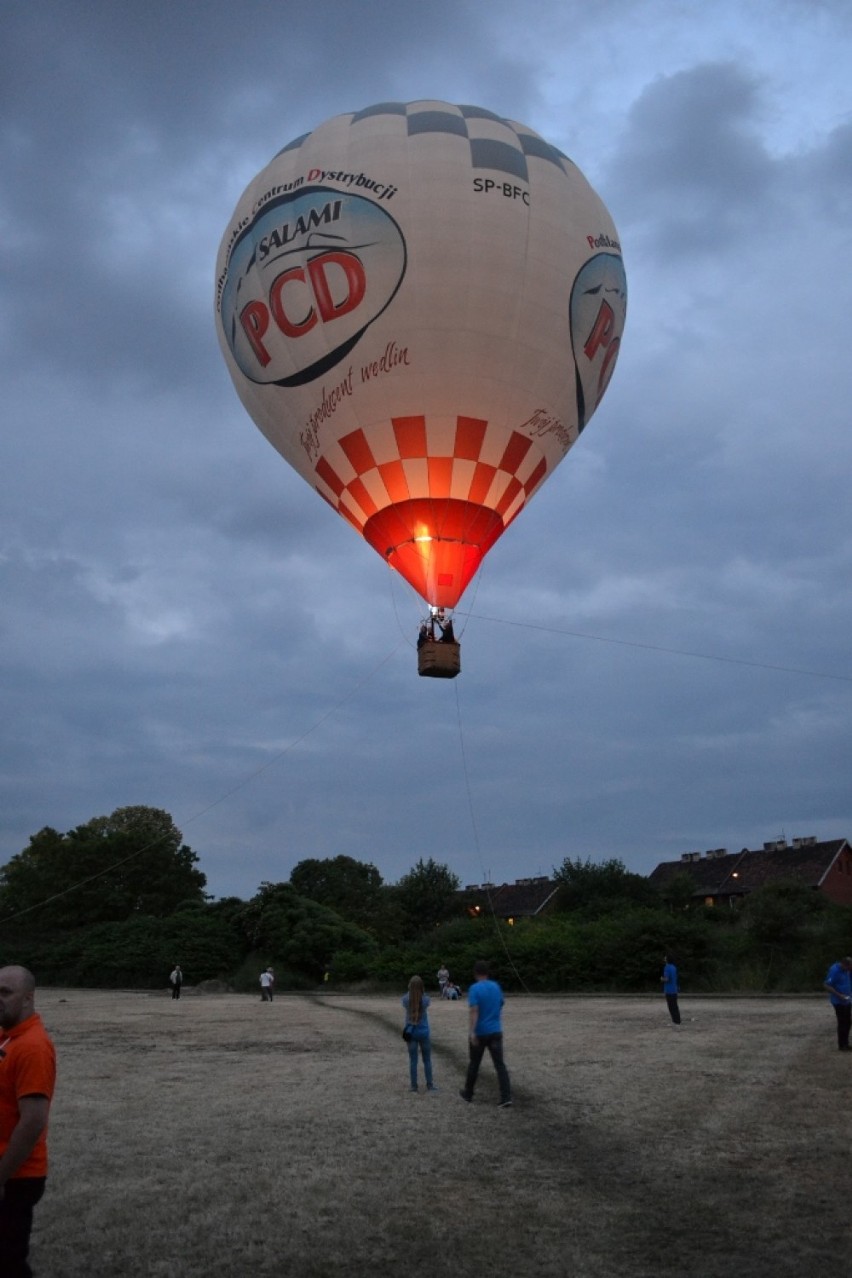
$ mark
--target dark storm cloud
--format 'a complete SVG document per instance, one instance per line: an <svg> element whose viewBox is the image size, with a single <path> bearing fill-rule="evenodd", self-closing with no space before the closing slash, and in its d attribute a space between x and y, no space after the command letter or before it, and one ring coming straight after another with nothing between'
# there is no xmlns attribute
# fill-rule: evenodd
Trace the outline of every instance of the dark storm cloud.
<svg viewBox="0 0 852 1278"><path fill-rule="evenodd" d="M648 86L633 107L612 168L615 200L624 210L631 224L642 226L659 255L670 262L697 252L712 254L727 245L733 235L751 238L759 232L766 204L773 197L774 167L758 132L761 97L757 80L733 64L699 66L659 80Z"/></svg>
<svg viewBox="0 0 852 1278"><path fill-rule="evenodd" d="M807 190L812 191L814 202L831 218L849 219L852 208L852 119L839 125L829 133L823 146L817 148L810 154L802 157L800 168L800 178Z"/></svg>

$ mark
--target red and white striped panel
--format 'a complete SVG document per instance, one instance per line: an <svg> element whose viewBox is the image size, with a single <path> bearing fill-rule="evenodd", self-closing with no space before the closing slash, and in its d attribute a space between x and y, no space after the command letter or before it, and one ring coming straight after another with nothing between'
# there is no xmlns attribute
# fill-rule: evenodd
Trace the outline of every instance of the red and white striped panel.
<svg viewBox="0 0 852 1278"><path fill-rule="evenodd" d="M491 509L502 517L504 528L513 520L548 473L545 458L531 439L513 430L507 439L505 428L490 427L488 421L458 416L453 424L444 419L431 425L425 416L409 416L370 427L370 440L359 428L329 446L316 464L316 490L361 532L370 517L387 506L417 498L455 499Z"/></svg>

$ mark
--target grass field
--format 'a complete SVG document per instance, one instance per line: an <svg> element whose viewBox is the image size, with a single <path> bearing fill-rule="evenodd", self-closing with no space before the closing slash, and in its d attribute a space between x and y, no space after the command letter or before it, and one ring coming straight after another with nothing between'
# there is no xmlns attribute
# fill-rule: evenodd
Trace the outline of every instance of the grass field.
<svg viewBox="0 0 852 1278"><path fill-rule="evenodd" d="M431 1015L437 1093L410 1093L398 998L374 996L279 997L272 1005L239 995L164 995L40 989L37 1006L57 1044L60 1074L51 1123L51 1172L47 1193L36 1214L31 1259L38 1278L100 1277L224 1278L433 1275L439 1278L553 1276L564 1278L796 1278L849 1272L848 1143L852 1056L836 1051L832 1011L823 999L682 1000L685 1026L673 1031L662 999L512 998L505 1009L506 1055L515 1090L515 1108L499 1111L493 1070L487 1056L473 1106L458 1099L466 1058L466 1006L434 1002Z"/></svg>

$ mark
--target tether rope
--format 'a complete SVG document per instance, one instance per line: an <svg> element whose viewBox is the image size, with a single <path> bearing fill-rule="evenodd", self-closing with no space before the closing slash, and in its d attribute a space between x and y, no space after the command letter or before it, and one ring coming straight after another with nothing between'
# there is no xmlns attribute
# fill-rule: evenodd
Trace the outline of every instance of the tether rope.
<svg viewBox="0 0 852 1278"><path fill-rule="evenodd" d="M534 623L487 616L466 611L463 615L476 620L498 625L504 625L606 644L696 659L809 677L839 681L852 682L852 675L838 674L785 666L709 653L680 649L654 644L608 637L586 632L580 632Z"/></svg>
<svg viewBox="0 0 852 1278"><path fill-rule="evenodd" d="M458 723L462 768L474 843L483 876L483 884L493 927L509 965L526 994L532 994L513 960L494 908L489 877L484 865L483 861L467 763L458 686L454 683Z"/></svg>

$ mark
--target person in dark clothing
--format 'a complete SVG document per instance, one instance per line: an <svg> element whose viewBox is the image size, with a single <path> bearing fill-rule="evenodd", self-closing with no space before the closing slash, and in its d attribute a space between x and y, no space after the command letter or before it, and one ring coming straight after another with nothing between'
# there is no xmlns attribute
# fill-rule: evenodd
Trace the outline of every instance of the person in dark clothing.
<svg viewBox="0 0 852 1278"><path fill-rule="evenodd" d="M453 622L451 618L446 616L443 609L439 609L434 616L434 622L441 631L439 642L446 643L454 643L455 641Z"/></svg>
<svg viewBox="0 0 852 1278"><path fill-rule="evenodd" d="M170 981L172 992L172 1000L180 999L181 989L183 980L181 968L176 964L170 975Z"/></svg>

